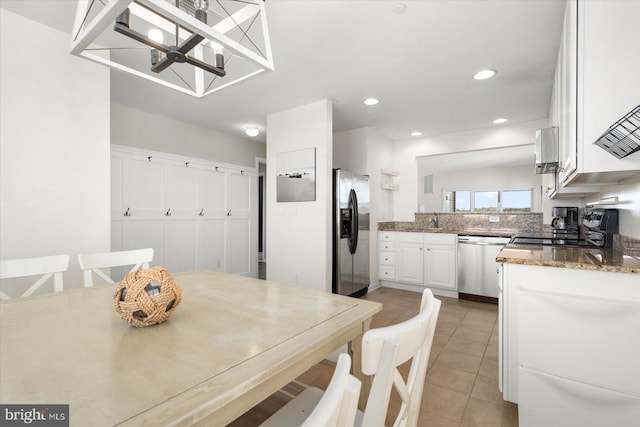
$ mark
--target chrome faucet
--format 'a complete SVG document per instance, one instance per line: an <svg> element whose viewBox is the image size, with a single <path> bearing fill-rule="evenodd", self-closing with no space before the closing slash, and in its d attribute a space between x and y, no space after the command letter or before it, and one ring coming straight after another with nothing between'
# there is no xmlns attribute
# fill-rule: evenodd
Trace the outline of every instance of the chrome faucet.
<svg viewBox="0 0 640 427"><path fill-rule="evenodd" d="M438 218L437 213L434 212L433 216L432 216L430 221L433 225L433 228L438 228Z"/></svg>

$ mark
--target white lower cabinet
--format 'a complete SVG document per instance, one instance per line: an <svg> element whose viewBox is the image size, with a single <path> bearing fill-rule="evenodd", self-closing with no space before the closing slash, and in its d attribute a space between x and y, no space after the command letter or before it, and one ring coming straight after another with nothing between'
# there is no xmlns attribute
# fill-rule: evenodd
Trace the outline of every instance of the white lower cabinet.
<svg viewBox="0 0 640 427"><path fill-rule="evenodd" d="M640 325L640 276L635 274L512 264L504 264L500 312L500 361L504 399L519 404L520 427L555 426L561 427L608 426L638 426L640 419L640 341L637 336Z"/></svg>
<svg viewBox="0 0 640 427"><path fill-rule="evenodd" d="M457 242L457 235L440 233L402 232L381 232L379 234L379 279L390 286L400 286L404 285L433 288L434 292L450 296L456 296L457 284L456 280Z"/></svg>
<svg viewBox="0 0 640 427"><path fill-rule="evenodd" d="M396 232L390 232L382 231L378 233L378 272L379 280L384 281L397 281L396 270L396 250L397 252Z"/></svg>
<svg viewBox="0 0 640 427"><path fill-rule="evenodd" d="M456 281L456 247L438 246L428 246L427 250L425 271L426 279L426 285L430 287L449 288L447 289L457 290Z"/></svg>
<svg viewBox="0 0 640 427"><path fill-rule="evenodd" d="M420 285L424 284L424 238L422 233L399 233L398 237L397 252L398 256L397 258L398 272L397 280L401 282Z"/></svg>

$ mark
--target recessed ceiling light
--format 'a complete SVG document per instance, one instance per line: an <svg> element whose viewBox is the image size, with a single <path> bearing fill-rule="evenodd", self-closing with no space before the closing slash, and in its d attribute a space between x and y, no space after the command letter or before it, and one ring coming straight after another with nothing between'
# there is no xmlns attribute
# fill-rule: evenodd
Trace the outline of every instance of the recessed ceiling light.
<svg viewBox="0 0 640 427"><path fill-rule="evenodd" d="M498 118L492 121L494 122L492 123L497 124L501 124L506 122L509 120L506 118Z"/></svg>
<svg viewBox="0 0 640 427"><path fill-rule="evenodd" d="M363 102L365 105L370 106L376 105L380 102L378 99L374 98L368 98L363 101Z"/></svg>
<svg viewBox="0 0 640 427"><path fill-rule="evenodd" d="M396 3L392 8L393 12L396 13L403 13L407 8L406 4L400 3Z"/></svg>
<svg viewBox="0 0 640 427"><path fill-rule="evenodd" d="M489 69L485 69L480 71L473 75L473 78L477 80L483 80L488 79L494 77L497 73L497 71Z"/></svg>
<svg viewBox="0 0 640 427"><path fill-rule="evenodd" d="M259 131L257 128L248 128L245 130L245 134L251 137L253 137L258 136L260 132Z"/></svg>
<svg viewBox="0 0 640 427"><path fill-rule="evenodd" d="M424 134L420 131L415 131L411 133L411 136L421 136Z"/></svg>

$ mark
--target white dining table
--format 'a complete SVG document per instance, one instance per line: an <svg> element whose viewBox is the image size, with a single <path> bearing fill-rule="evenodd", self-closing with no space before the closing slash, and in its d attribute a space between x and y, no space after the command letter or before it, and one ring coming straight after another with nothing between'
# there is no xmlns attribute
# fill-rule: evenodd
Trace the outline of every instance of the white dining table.
<svg viewBox="0 0 640 427"><path fill-rule="evenodd" d="M213 427L226 425L342 346L348 344L354 360L354 374L369 383L360 370L360 348L362 335L368 329L372 316L383 308L380 303L310 290L302 287L211 271L197 271L173 275L182 290L182 303L166 322L145 328L133 328L120 318L113 305L114 284L67 291L0 303L0 404L69 404L70 426L208 425Z"/></svg>

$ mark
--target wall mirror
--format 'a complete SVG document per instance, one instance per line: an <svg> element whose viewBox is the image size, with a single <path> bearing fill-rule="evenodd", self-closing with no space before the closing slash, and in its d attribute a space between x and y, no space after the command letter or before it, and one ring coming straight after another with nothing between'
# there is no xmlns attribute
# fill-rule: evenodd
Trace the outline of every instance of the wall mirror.
<svg viewBox="0 0 640 427"><path fill-rule="evenodd" d="M542 175L536 175L534 169L534 144L517 146L417 157L418 184L417 205L417 212L541 212L541 195Z"/></svg>

